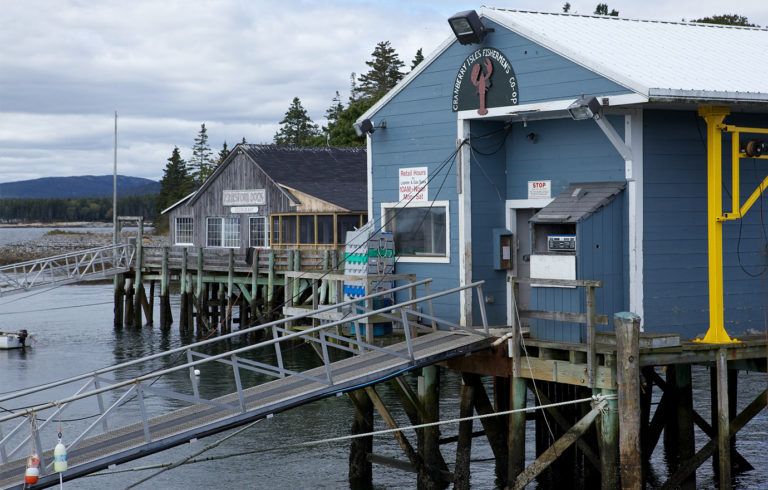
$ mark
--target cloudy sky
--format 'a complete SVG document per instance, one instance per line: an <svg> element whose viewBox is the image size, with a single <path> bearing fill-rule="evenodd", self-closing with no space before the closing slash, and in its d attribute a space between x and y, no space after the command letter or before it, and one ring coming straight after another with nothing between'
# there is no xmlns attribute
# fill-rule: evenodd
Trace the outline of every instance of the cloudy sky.
<svg viewBox="0 0 768 490"><path fill-rule="evenodd" d="M270 143L293 96L298 96L313 119L320 124L336 90L347 100L350 72L362 73L376 43L388 39L408 66L419 46L427 55L452 33L445 19L459 11L478 7L482 4L450 0L327 0L323 2L255 0L29 0L24 2L0 0L0 183L49 176L112 174L114 113L118 113L118 173L158 180L174 146L178 146L186 158L203 121L207 125L210 146L217 151L225 140L232 146L244 137L251 143ZM729 12L747 16L754 23L768 27L768 2L736 0L724 9L722 2L707 0L614 0L607 3L623 17L676 21ZM497 1L488 5L529 10L560 12L565 0ZM570 0L573 12L590 14L598 1Z"/></svg>

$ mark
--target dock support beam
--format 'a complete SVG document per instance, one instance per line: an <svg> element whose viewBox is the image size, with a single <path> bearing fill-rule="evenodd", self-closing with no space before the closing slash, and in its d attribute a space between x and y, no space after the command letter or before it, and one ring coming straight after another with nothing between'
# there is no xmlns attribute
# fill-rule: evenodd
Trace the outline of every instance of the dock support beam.
<svg viewBox="0 0 768 490"><path fill-rule="evenodd" d="M439 446L439 426L423 428L423 437L419 449L419 455L424 464L419 468L418 477L418 488L429 490L446 488L442 481L440 469L442 459ZM430 423L439 421L439 371L436 365L423 367L419 385L419 396L425 413L425 417L422 423Z"/></svg>
<svg viewBox="0 0 768 490"><path fill-rule="evenodd" d="M730 441L730 422L728 392L728 375L726 349L722 348L717 351L716 363L717 385L717 447L719 478L719 488L722 490L731 488L731 461L730 454L731 450Z"/></svg>
<svg viewBox="0 0 768 490"><path fill-rule="evenodd" d="M123 329L123 314L124 316L123 303L125 292L126 282L124 274L121 273L114 276L114 329Z"/></svg>
<svg viewBox="0 0 768 490"><path fill-rule="evenodd" d="M525 470L525 439L526 413L521 411L509 415L508 448L508 474L507 481L512 482ZM522 409L526 407L527 384L525 378L514 376L510 376L510 409L515 410Z"/></svg>
<svg viewBox="0 0 768 490"><path fill-rule="evenodd" d="M621 470L621 483L623 489L639 489L643 488L640 434L639 344L639 333L640 317L633 313L621 312L614 315L614 324L617 342L617 367L618 405L620 424L619 447L619 454Z"/></svg>
<svg viewBox="0 0 768 490"><path fill-rule="evenodd" d="M367 490L373 488L372 464L368 457L373 453L373 435L354 439L350 442L349 467L348 479L351 490ZM351 430L352 435L369 433L374 430L373 415L373 404L367 393L363 390L352 391L347 393L355 408L353 424Z"/></svg>

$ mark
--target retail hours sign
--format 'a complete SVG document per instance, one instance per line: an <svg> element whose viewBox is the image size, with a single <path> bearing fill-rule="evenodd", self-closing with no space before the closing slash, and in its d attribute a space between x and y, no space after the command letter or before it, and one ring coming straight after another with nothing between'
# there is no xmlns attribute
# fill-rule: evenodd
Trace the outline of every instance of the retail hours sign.
<svg viewBox="0 0 768 490"><path fill-rule="evenodd" d="M409 168L399 168L399 200L406 203L411 202L426 202L428 199L428 167L411 167Z"/></svg>

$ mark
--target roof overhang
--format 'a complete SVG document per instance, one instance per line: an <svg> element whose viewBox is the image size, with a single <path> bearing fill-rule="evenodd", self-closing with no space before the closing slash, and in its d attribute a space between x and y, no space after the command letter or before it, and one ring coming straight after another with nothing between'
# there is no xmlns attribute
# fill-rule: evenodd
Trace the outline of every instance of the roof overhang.
<svg viewBox="0 0 768 490"><path fill-rule="evenodd" d="M198 191L194 191L181 199L167 208L163 210L162 210L160 214L165 214L191 199L196 193Z"/></svg>
<svg viewBox="0 0 768 490"><path fill-rule="evenodd" d="M570 118L570 114L567 109L569 105L573 103L574 99L570 98L553 101L492 108L488 108L488 114L480 116L476 110L466 110L457 112L459 120L496 120L519 121L529 121L547 119ZM599 96L596 98L602 102L603 109L626 107L648 102L648 98L642 95L631 93L633 94Z"/></svg>

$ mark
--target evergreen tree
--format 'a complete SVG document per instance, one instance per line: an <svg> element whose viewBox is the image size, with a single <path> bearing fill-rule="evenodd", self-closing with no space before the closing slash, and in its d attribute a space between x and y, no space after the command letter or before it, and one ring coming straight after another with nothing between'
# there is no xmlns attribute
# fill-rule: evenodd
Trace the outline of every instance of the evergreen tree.
<svg viewBox="0 0 768 490"><path fill-rule="evenodd" d="M384 41L378 43L372 54L372 59L365 64L371 67L369 71L358 78L359 86L357 89L359 96L354 98L357 100L367 98L377 100L396 85L405 75L399 70L404 67L404 64L399 58L395 50L391 46L389 41Z"/></svg>
<svg viewBox="0 0 768 490"><path fill-rule="evenodd" d="M160 182L161 188L157 198L156 221L160 229L167 229L168 221L168 215L160 215L160 212L178 201L187 195L193 190L194 182L187 169L186 162L181 158L178 146L174 148L172 155L168 158L163 177Z"/></svg>
<svg viewBox="0 0 768 490"><path fill-rule="evenodd" d="M218 167L227 157L231 152L231 150L229 149L226 141L224 141L222 147L222 148L219 152L215 162L216 167Z"/></svg>
<svg viewBox="0 0 768 490"><path fill-rule="evenodd" d="M274 137L274 144L281 146L316 146L324 144L324 139L317 125L311 119L303 107L299 98L295 96L283 119L280 123L280 128Z"/></svg>
<svg viewBox="0 0 768 490"><path fill-rule="evenodd" d="M735 14L724 14L722 15L715 15L693 20L690 22L703 23L725 25L731 25L751 27L760 27L757 25L749 22L748 17Z"/></svg>
<svg viewBox="0 0 768 490"><path fill-rule="evenodd" d="M421 63L424 59L423 53L422 52L422 48L419 48L417 51L411 64L411 70L412 70Z"/></svg>
<svg viewBox="0 0 768 490"><path fill-rule="evenodd" d="M190 160L188 169L193 181L196 186L202 185L212 172L213 168L211 161L212 151L208 143L208 137L205 123L202 123L200 131L194 140L192 160Z"/></svg>
<svg viewBox="0 0 768 490"><path fill-rule="evenodd" d="M596 7L595 11L594 12L595 15L618 16L619 14L618 10L612 9L609 14L608 7L609 6L605 3L599 3Z"/></svg>
<svg viewBox="0 0 768 490"><path fill-rule="evenodd" d="M571 8L571 4L568 2L567 2L563 5L562 9L564 13L569 13Z"/></svg>
<svg viewBox="0 0 768 490"><path fill-rule="evenodd" d="M353 127L354 122L363 114L375 103L374 99L369 98L353 102L339 114L337 122L330 129L329 134L329 142L330 146L365 146L365 137L358 137Z"/></svg>
<svg viewBox="0 0 768 490"><path fill-rule="evenodd" d="M331 132L337 125L340 116L344 110L344 106L341 102L341 96L338 90L336 91L330 107L326 111L327 126L322 127L323 131L327 138L328 138Z"/></svg>

